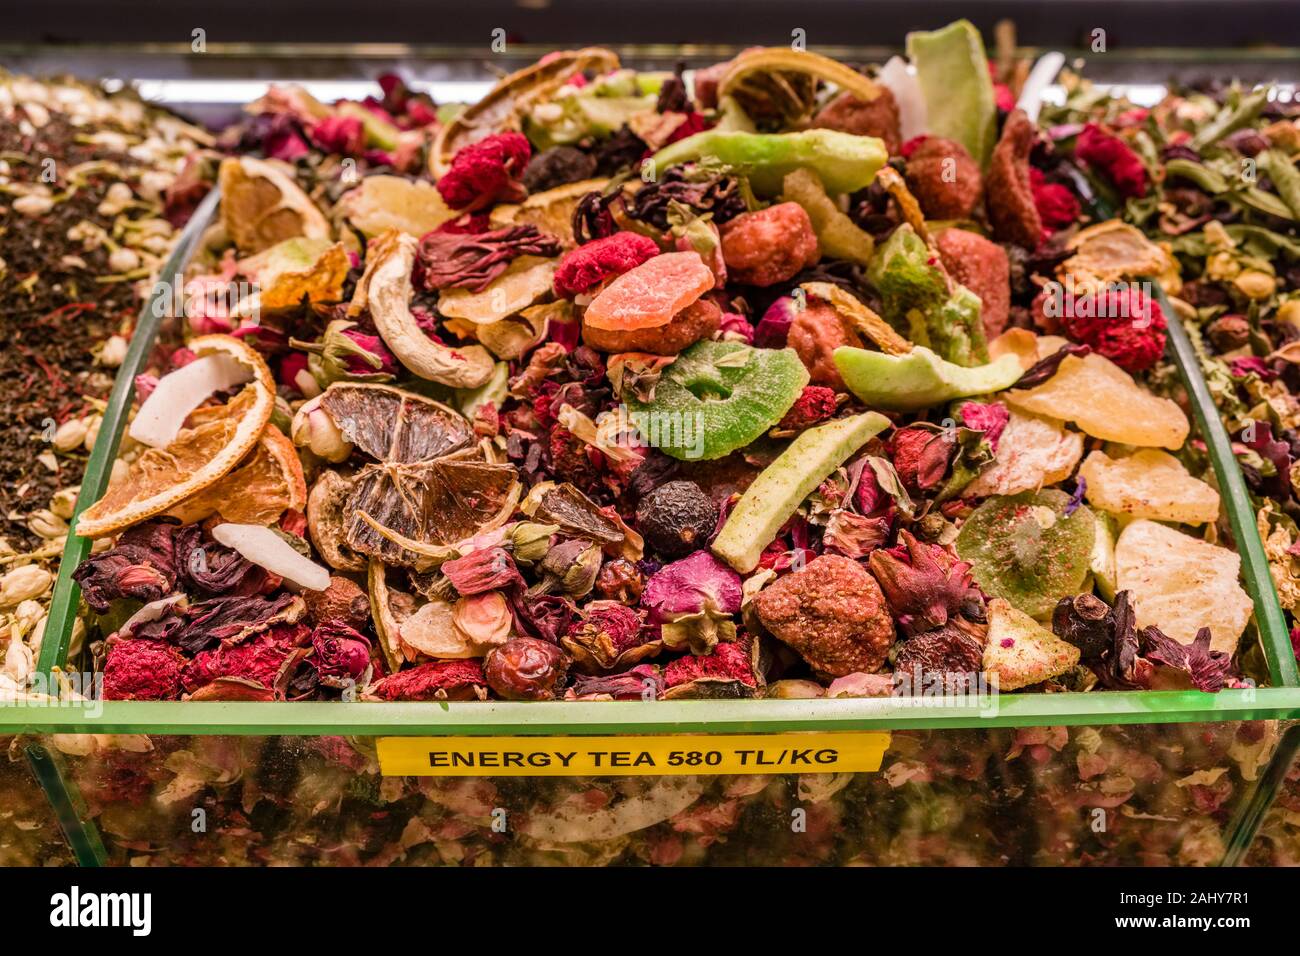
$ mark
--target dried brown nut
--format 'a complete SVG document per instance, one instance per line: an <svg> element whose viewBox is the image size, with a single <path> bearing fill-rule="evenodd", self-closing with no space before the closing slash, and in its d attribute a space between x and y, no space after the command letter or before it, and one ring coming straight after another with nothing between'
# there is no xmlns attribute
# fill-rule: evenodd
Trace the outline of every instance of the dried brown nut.
<svg viewBox="0 0 1300 956"><path fill-rule="evenodd" d="M1052 615L1052 630L1057 636L1079 648L1083 659L1094 660L1113 647L1116 619L1111 607L1091 593L1086 593L1071 597L1062 597Z"/></svg>
<svg viewBox="0 0 1300 956"><path fill-rule="evenodd" d="M841 346L863 347L862 340L833 306L819 299L809 298L805 307L797 313L787 334L787 344L796 351L804 365L808 368L812 384L826 386L842 391L847 390L833 358L834 350Z"/></svg>
<svg viewBox="0 0 1300 956"><path fill-rule="evenodd" d="M607 353L646 352L662 355L675 355L700 339L709 337L720 328L722 314L717 305L707 299L701 299L677 313L666 325L632 330L605 330L584 323L582 329L583 341L593 349Z"/></svg>
<svg viewBox="0 0 1300 956"><path fill-rule="evenodd" d="M667 558L681 558L702 547L715 530L718 514L717 505L693 482L686 479L666 483L653 490L639 501L636 514L637 528L652 550Z"/></svg>
<svg viewBox="0 0 1300 956"><path fill-rule="evenodd" d="M559 647L546 641L532 638L516 638L490 651L486 656L484 670L488 685L497 696L510 700L553 700L562 693L569 666L569 658Z"/></svg>
<svg viewBox="0 0 1300 956"><path fill-rule="evenodd" d="M908 675L914 687L920 682L923 686L931 679L929 675L974 676L981 670L984 639L980 632L987 629L982 625L976 625L963 621L955 621L942 628L912 637L900 643L895 660L895 673Z"/></svg>
<svg viewBox="0 0 1300 956"><path fill-rule="evenodd" d="M1001 333L1008 323L1010 311L1010 266L1007 254L1001 246L973 232L954 228L945 230L937 237L937 244L943 264L953 279L976 294L981 300L981 317L987 339L992 339Z"/></svg>
<svg viewBox="0 0 1300 956"><path fill-rule="evenodd" d="M1042 223L1033 198L1029 170L1029 159L1036 133L1034 125L1022 110L1016 109L1007 116L1000 139L993 152L985 184L986 210L996 238L1031 249L1037 248L1042 236Z"/></svg>
<svg viewBox="0 0 1300 956"><path fill-rule="evenodd" d="M908 157L905 176L908 186L919 202L927 219L944 220L969 219L984 190L979 167L961 143L939 137L926 137Z"/></svg>
<svg viewBox="0 0 1300 956"><path fill-rule="evenodd" d="M760 286L770 286L789 280L805 268L816 263L820 255L817 238L810 219L803 207L793 202L785 202L738 216L721 226L722 253L730 279L739 283Z"/></svg>
<svg viewBox="0 0 1300 956"><path fill-rule="evenodd" d="M1207 327L1207 335L1211 343L1218 352L1227 352L1242 347L1248 343L1250 335L1250 325L1247 317L1237 314L1227 314L1216 319Z"/></svg>
<svg viewBox="0 0 1300 956"><path fill-rule="evenodd" d="M870 101L864 101L848 92L842 92L832 99L813 116L809 126L816 128L826 128L857 135L878 137L884 142L890 155L897 155L901 144L900 116L896 100L889 89L882 87L878 95Z"/></svg>
<svg viewBox="0 0 1300 956"><path fill-rule="evenodd" d="M752 599L759 620L773 635L796 650L817 671L837 678L855 672L874 672L880 668L895 640L894 626L880 588L871 574L856 561L837 555L821 555L801 570L779 579Z"/></svg>
<svg viewBox="0 0 1300 956"><path fill-rule="evenodd" d="M339 621L359 630L364 629L370 618L370 603L366 592L350 578L334 575L324 591L303 590L303 596L310 618L317 623Z"/></svg>

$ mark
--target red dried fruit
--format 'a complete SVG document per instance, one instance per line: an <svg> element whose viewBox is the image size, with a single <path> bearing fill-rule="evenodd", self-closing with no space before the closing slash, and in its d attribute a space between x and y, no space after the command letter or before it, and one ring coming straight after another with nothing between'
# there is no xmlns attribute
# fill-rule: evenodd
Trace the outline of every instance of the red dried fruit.
<svg viewBox="0 0 1300 956"><path fill-rule="evenodd" d="M1153 367L1165 351L1167 322L1159 303L1148 299L1137 286L1107 286L1095 294L1061 296L1058 322L1069 337L1088 346L1129 372L1140 372Z"/></svg>
<svg viewBox="0 0 1300 956"><path fill-rule="evenodd" d="M984 189L979 167L964 146L955 141L933 136L925 136L920 142L910 141L911 150L907 160L905 175L908 186L919 202L926 217L930 219L951 220L969 219Z"/></svg>
<svg viewBox="0 0 1300 956"><path fill-rule="evenodd" d="M1075 156L1090 166L1101 171L1125 198L1137 198L1147 194L1148 182L1146 170L1137 154L1122 140L1093 123L1088 123L1078 135L1075 146Z"/></svg>
<svg viewBox="0 0 1300 956"><path fill-rule="evenodd" d="M531 155L531 148L526 136L517 132L505 132L492 135L462 148L457 152L447 173L435 185L447 205L456 210L472 211L500 202L519 202L527 196L520 179Z"/></svg>
<svg viewBox="0 0 1300 956"><path fill-rule="evenodd" d="M548 257L557 255L561 248L558 240L541 232L535 225L527 224L473 234L435 230L423 236L420 242L414 279L416 285L428 292L456 287L480 292L506 270L516 258L526 255Z"/></svg>
<svg viewBox="0 0 1300 956"><path fill-rule="evenodd" d="M955 436L947 429L938 430L917 426L910 426L896 430L890 442L890 449L894 467L905 487L912 492L925 491L938 485L946 475L956 448Z"/></svg>
<svg viewBox="0 0 1300 956"><path fill-rule="evenodd" d="M1029 156L1034 144L1037 129L1022 110L1016 109L1007 116L1000 139L993 151L985 184L986 208L996 238L1031 249L1036 248L1042 237L1042 222L1035 205L1029 171Z"/></svg>
<svg viewBox="0 0 1300 956"><path fill-rule="evenodd" d="M295 648L306 645L312 630L302 624L281 624L238 644L231 646L221 645L213 649L199 652L184 669L182 679L186 691L192 693L217 679L231 677L256 682L267 688L273 687L281 669Z"/></svg>
<svg viewBox="0 0 1300 956"><path fill-rule="evenodd" d="M1048 182L1044 173L1036 168L1030 168L1030 180L1035 206L1039 214L1046 235L1074 224L1078 220L1080 213L1079 201L1068 187L1062 184Z"/></svg>
<svg viewBox="0 0 1300 956"><path fill-rule="evenodd" d="M422 664L386 677L370 686L367 695L376 699L389 701L466 700L486 698L486 683L481 663L477 659L437 661Z"/></svg>
<svg viewBox="0 0 1300 956"><path fill-rule="evenodd" d="M364 125L359 117L336 115L330 115L319 121L308 130L308 134L313 143L323 151L344 156L360 156L364 153L366 140Z"/></svg>
<svg viewBox="0 0 1300 956"><path fill-rule="evenodd" d="M739 682L747 687L757 687L758 680L754 670L751 647L748 643L739 641L718 643L708 655L686 655L667 663L664 672L665 683L671 688L703 680Z"/></svg>
<svg viewBox="0 0 1300 956"><path fill-rule="evenodd" d="M630 561L620 558L605 563L598 574L595 589L604 598L628 605L634 605L639 601L644 585L643 577L639 569Z"/></svg>
<svg viewBox="0 0 1300 956"><path fill-rule="evenodd" d="M651 327L626 330L597 328L583 321L582 328L582 339L588 346L599 351L613 354L625 352L647 352L659 355L675 355L701 339L712 336L721 326L722 312L714 302L701 298L677 313L667 324Z"/></svg>
<svg viewBox="0 0 1300 956"><path fill-rule="evenodd" d="M804 269L816 263L820 256L817 238L807 212L796 202L784 202L758 211L745 213L721 225L722 251L730 279L739 283L765 287L787 281Z"/></svg>
<svg viewBox="0 0 1300 956"><path fill-rule="evenodd" d="M942 627L965 605L982 603L982 595L973 585L969 563L959 560L944 547L921 542L904 529L899 534L901 545L893 549L876 551L869 557L869 565L886 597L890 609L905 633L914 635Z"/></svg>
<svg viewBox="0 0 1300 956"><path fill-rule="evenodd" d="M809 299L805 308L796 312L786 335L785 344L794 349L809 372L812 384L843 391L846 387L833 359L834 350L841 346L861 347L863 343L859 336L830 304L818 299Z"/></svg>
<svg viewBox="0 0 1300 956"><path fill-rule="evenodd" d="M981 299L981 318L986 337L991 340L1001 333L1008 323L1010 312L1010 262L1005 250L999 245L973 232L964 229L950 228L940 233L936 241L944 267L954 280L974 292Z"/></svg>
<svg viewBox="0 0 1300 956"><path fill-rule="evenodd" d="M570 299L592 289L607 279L627 272L659 254L659 247L652 239L639 233L621 231L570 250L562 257L553 278L553 288L557 296Z"/></svg>
<svg viewBox="0 0 1300 956"><path fill-rule="evenodd" d="M759 620L774 636L796 650L815 670L838 678L857 671L874 673L884 662L896 636L880 585L859 562L837 555L821 555L800 570L781 578L751 599Z"/></svg>
<svg viewBox="0 0 1300 956"><path fill-rule="evenodd" d="M860 100L848 92L843 92L834 97L814 115L810 123L811 128L828 128L856 135L879 137L883 141L890 156L898 153L901 139L899 110L893 93L886 87L881 86L877 96L869 101Z"/></svg>
<svg viewBox="0 0 1300 956"><path fill-rule="evenodd" d="M181 671L186 662L184 656L173 646L158 640L113 638L108 643L107 659L104 667L102 696L106 700L176 700L182 693Z"/></svg>
<svg viewBox="0 0 1300 956"><path fill-rule="evenodd" d="M778 428L788 430L802 430L829 419L834 413L837 407L835 390L824 386L810 385L805 387L795 403L778 424Z"/></svg>
<svg viewBox="0 0 1300 956"><path fill-rule="evenodd" d="M561 648L544 640L529 638L516 638L488 652L484 665L484 673L488 685L499 697L509 700L551 700L560 695L568 673L569 658Z"/></svg>

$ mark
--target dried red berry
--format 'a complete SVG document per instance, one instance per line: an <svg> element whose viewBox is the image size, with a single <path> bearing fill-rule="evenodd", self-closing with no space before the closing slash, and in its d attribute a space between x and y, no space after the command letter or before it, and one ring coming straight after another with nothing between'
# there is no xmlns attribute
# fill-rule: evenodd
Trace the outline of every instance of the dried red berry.
<svg viewBox="0 0 1300 956"><path fill-rule="evenodd" d="M595 287L605 280L625 273L659 254L659 247L651 238L637 233L623 231L585 244L566 253L558 265L553 280L553 288L557 296L570 299Z"/></svg>
<svg viewBox="0 0 1300 956"><path fill-rule="evenodd" d="M597 592L604 598L628 605L634 605L639 601L644 585L643 577L639 569L630 561L621 558L605 562L598 575L595 587Z"/></svg>
<svg viewBox="0 0 1300 956"><path fill-rule="evenodd" d="M488 685L497 696L510 700L551 700L560 695L568 673L569 658L561 648L544 640L529 638L516 638L490 651L485 659L484 672Z"/></svg>
<svg viewBox="0 0 1300 956"><path fill-rule="evenodd" d="M778 424L778 428L790 430L802 430L826 420L833 415L837 407L835 392L832 388L816 385L809 385L804 388L800 396Z"/></svg>
<svg viewBox="0 0 1300 956"><path fill-rule="evenodd" d="M1076 139L1075 154L1077 158L1102 172L1123 196L1136 199L1146 194L1148 186L1146 170L1136 153L1122 140L1093 123L1088 123Z"/></svg>
<svg viewBox="0 0 1300 956"><path fill-rule="evenodd" d="M1108 286L1096 293L1061 297L1059 321L1069 337L1088 346L1129 372L1139 372L1153 368L1165 351L1167 322L1159 303L1149 299L1135 286Z"/></svg>
<svg viewBox="0 0 1300 956"><path fill-rule="evenodd" d="M527 137L517 132L505 132L492 135L464 147L457 152L448 171L435 185L446 203L453 209L470 211L480 209L498 202L518 202L527 196L520 179L532 153Z"/></svg>

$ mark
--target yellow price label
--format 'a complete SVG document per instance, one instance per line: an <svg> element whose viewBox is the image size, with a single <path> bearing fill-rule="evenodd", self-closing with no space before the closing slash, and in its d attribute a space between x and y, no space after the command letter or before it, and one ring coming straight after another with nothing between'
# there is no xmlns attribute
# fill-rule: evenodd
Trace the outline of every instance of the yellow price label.
<svg viewBox="0 0 1300 956"><path fill-rule="evenodd" d="M878 771L891 739L889 732L813 732L745 735L692 735L545 737L381 737L376 741L381 773L388 776L650 776L700 774L823 773Z"/></svg>

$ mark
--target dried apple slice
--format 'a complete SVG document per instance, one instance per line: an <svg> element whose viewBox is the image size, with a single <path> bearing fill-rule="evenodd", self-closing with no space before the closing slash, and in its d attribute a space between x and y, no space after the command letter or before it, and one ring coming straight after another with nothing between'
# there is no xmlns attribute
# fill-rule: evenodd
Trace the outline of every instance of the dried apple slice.
<svg viewBox="0 0 1300 956"><path fill-rule="evenodd" d="M475 388L487 381L493 372L494 358L479 344L456 349L441 345L429 338L419 326L409 306L413 291L411 279L418 243L416 237L392 230L369 244L364 274L358 284L348 311L350 316L357 316L367 309L380 335L402 365L421 378L458 388Z"/></svg>
<svg viewBox="0 0 1300 956"><path fill-rule="evenodd" d="M411 181L399 176L375 175L363 178L360 185L346 193L339 200L338 209L346 219L369 239L393 229L418 237L436 228L458 214L447 206L435 188L425 181Z"/></svg>
<svg viewBox="0 0 1300 956"><path fill-rule="evenodd" d="M594 47L571 51L557 51L538 63L503 78L482 98L441 127L429 155L429 167L435 177L441 177L449 169L456 152L463 147L498 132L519 129L521 119L533 105L546 99L577 74L587 71L603 74L620 68L618 56L610 50Z"/></svg>
<svg viewBox="0 0 1300 956"><path fill-rule="evenodd" d="M1029 412L1076 423L1085 433L1104 440L1144 447L1162 447L1175 450L1182 446L1189 432L1188 418L1173 401L1154 395L1138 385L1131 376L1105 357L1094 353L1083 357L1069 356L1062 361L1056 374L1041 385L1031 389L1008 391L1004 397L1008 405Z"/></svg>
<svg viewBox="0 0 1300 956"><path fill-rule="evenodd" d="M286 172L270 161L241 157L222 160L218 180L222 195L221 222L227 234L242 254L249 255L260 252L282 241L298 237L329 239L332 232L325 216Z"/></svg>
<svg viewBox="0 0 1300 956"><path fill-rule="evenodd" d="M240 392L224 405L196 410L190 417L191 423L162 448L148 448L129 466L123 478L111 484L103 496L76 519L76 533L86 537L102 537L164 512L225 476L243 460L257 443L274 410L275 396L274 380L262 357L240 340L223 334L192 339L190 346L200 360L211 355L235 360L253 373ZM157 389L162 389L172 375L180 374L183 369L162 378Z"/></svg>
<svg viewBox="0 0 1300 956"><path fill-rule="evenodd" d="M719 100L728 96L735 100L749 116L778 118L792 126L810 118L816 106L818 81L823 80L867 103L880 95L881 86L847 66L820 54L783 47L749 50L735 58L720 80L717 93Z"/></svg>
<svg viewBox="0 0 1300 956"><path fill-rule="evenodd" d="M558 259L522 255L512 263L507 270L478 292L457 288L443 290L438 300L438 311L447 318L462 319L477 325L490 325L512 316L537 303L550 294Z"/></svg>
<svg viewBox="0 0 1300 956"><path fill-rule="evenodd" d="M992 495L1013 495L1026 491L1035 491L1065 479L1072 473L1083 454L1083 437L1080 433L1066 430L1059 421L1013 410L999 440L994 462L977 476L961 493L966 497L980 497Z"/></svg>

